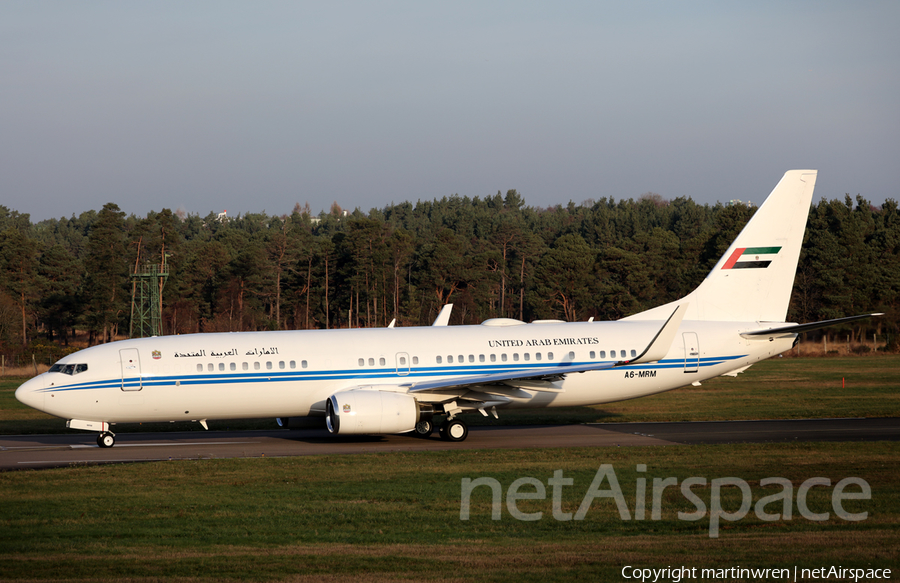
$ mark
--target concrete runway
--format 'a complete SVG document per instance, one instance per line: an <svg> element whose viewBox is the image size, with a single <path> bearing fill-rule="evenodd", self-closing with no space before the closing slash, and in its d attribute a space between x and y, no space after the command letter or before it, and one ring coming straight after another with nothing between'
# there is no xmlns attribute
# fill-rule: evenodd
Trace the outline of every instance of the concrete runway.
<svg viewBox="0 0 900 583"><path fill-rule="evenodd" d="M261 457L275 457L405 451L434 451L460 449L503 449L565 447L608 447L657 445L825 441L855 441L900 440L900 418L772 420L671 423L628 423L552 426L526 426L472 427L466 442L448 443L440 440L436 432L428 439L400 435L331 437L323 430L220 431L172 433L119 433L114 448L101 450L96 444L96 434L13 436L0 436L0 471L61 467L72 465L182 459L207 459Z"/></svg>

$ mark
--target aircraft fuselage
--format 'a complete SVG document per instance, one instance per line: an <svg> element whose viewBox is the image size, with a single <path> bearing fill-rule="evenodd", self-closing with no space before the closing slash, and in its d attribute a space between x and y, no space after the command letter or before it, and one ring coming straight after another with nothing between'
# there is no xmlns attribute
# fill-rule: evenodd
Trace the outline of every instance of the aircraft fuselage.
<svg viewBox="0 0 900 583"><path fill-rule="evenodd" d="M59 360L56 371L45 373L21 385L16 395L22 402L58 417L115 423L274 417L324 416L326 399L332 394L351 388L369 387L404 393L425 381L553 367L566 376L533 390L527 381L507 381L503 387L494 386L485 401L508 408L582 406L630 399L673 389L737 370L791 348L795 335L747 340L738 333L762 327L757 323L683 321L667 357L657 362L622 366L607 370L565 373L573 366L626 360L637 355L663 323L657 321L558 323L487 325L430 327L201 334L126 340L92 347ZM462 397L478 400L476 387L415 394L419 402L439 403ZM66 374L67 365L74 372L74 365L86 365L80 373Z"/></svg>

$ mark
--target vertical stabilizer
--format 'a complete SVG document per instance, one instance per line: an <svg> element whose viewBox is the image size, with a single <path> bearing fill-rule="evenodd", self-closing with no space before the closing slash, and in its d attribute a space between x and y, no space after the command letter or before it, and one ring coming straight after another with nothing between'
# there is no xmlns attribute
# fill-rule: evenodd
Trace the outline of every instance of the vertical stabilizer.
<svg viewBox="0 0 900 583"><path fill-rule="evenodd" d="M627 320L666 320L678 304L690 302L684 320L784 322L786 317L817 174L817 170L791 170L786 173L700 286L683 299L625 318Z"/></svg>

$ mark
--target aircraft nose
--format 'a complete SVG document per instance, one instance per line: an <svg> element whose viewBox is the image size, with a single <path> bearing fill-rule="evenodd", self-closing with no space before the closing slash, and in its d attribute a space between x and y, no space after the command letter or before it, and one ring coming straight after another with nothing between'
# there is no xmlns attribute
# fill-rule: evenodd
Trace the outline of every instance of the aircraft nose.
<svg viewBox="0 0 900 583"><path fill-rule="evenodd" d="M24 383L16 390L15 395L16 399L22 403L28 406L39 410L43 410L44 398L44 393L40 390L44 388L44 375L42 374Z"/></svg>

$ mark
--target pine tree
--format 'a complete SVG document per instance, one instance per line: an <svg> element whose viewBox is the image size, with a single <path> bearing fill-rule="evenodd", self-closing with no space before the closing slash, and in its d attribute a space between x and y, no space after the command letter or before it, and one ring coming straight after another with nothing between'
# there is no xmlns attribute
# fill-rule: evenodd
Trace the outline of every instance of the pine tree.
<svg viewBox="0 0 900 583"><path fill-rule="evenodd" d="M86 322L93 338L99 333L101 343L112 340L124 315L128 313L129 274L126 247L124 214L115 203L107 203L98 214L97 220L91 227L88 239L88 253L85 263L85 284Z"/></svg>

